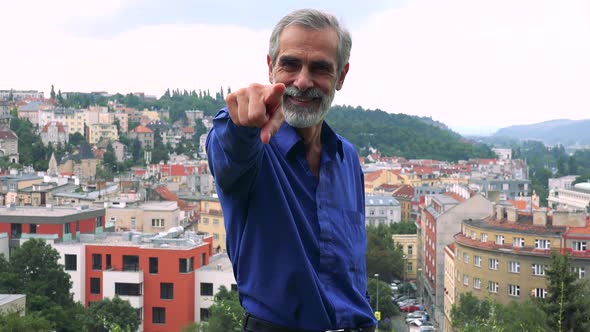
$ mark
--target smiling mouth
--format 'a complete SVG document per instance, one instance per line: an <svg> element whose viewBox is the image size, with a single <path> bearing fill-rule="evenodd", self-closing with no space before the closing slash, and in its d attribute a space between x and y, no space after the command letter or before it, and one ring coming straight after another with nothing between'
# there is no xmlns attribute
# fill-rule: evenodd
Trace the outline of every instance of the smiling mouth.
<svg viewBox="0 0 590 332"><path fill-rule="evenodd" d="M320 98L310 97L304 97L286 96L288 97L288 101L296 105L309 105L310 103L314 103L319 102Z"/></svg>

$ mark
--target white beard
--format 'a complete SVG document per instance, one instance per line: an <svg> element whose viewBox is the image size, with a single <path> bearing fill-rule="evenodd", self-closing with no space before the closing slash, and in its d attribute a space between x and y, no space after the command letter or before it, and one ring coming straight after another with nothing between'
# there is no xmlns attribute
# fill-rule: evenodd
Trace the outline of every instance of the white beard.
<svg viewBox="0 0 590 332"><path fill-rule="evenodd" d="M312 88L302 91L293 86L288 86L283 96L283 106L282 104L286 122L293 127L298 128L307 128L319 124L324 119L330 108L335 94L335 88L332 90L330 95L325 95L319 88ZM320 102L318 106L307 107L291 104L289 97L319 98ZM274 78L272 83L275 83Z"/></svg>

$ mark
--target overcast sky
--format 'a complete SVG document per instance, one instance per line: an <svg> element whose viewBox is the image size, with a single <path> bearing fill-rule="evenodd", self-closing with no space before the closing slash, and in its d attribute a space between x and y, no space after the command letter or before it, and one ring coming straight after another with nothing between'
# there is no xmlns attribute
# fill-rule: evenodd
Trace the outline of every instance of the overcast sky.
<svg viewBox="0 0 590 332"><path fill-rule="evenodd" d="M329 1L127 0L0 0L0 89L36 89L48 93L52 84L63 91L145 92L160 97L167 88L219 91L220 87L236 89L252 82L268 83L266 60L269 33L278 19L293 9L311 7L328 10L343 20L352 33L353 45L349 72L342 90L336 94L335 103L413 115L428 116L443 122L461 133L488 134L496 128L561 118L578 119L590 118L590 1L584 0L406 0Z"/></svg>

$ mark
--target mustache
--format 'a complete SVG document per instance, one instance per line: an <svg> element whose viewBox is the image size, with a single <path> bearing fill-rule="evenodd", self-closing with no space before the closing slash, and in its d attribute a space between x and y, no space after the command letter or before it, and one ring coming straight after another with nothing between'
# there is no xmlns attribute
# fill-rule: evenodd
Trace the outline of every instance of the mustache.
<svg viewBox="0 0 590 332"><path fill-rule="evenodd" d="M293 86L288 86L290 87L286 87L286 89L284 93L284 97L285 96L308 98L324 98L325 96L323 92L318 88L310 88L305 90L301 90Z"/></svg>

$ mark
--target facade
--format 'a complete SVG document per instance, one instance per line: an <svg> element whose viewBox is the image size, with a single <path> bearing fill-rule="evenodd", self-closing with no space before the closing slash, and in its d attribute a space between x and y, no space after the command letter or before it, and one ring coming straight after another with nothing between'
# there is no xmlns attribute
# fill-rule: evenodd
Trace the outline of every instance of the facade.
<svg viewBox="0 0 590 332"><path fill-rule="evenodd" d="M143 149L152 149L154 145L154 132L150 129L141 125L136 127L129 133L129 137L131 140L138 139Z"/></svg>
<svg viewBox="0 0 590 332"><path fill-rule="evenodd" d="M221 286L223 286L227 289L237 291L237 284L233 274L233 271L231 263L226 253L220 253L212 256L208 265L202 266L195 272L198 285L196 288L198 294L196 302L196 321L206 321L210 314L209 309L214 302L214 296L218 291Z"/></svg>
<svg viewBox="0 0 590 332"><path fill-rule="evenodd" d="M35 90L15 90L11 89L9 90L0 90L0 100L7 100L11 98L16 101L28 99L44 99L44 92Z"/></svg>
<svg viewBox="0 0 590 332"><path fill-rule="evenodd" d="M55 144L60 144L64 145L68 143L69 139L69 134L68 127L60 122L53 122L53 121L46 124L40 131L40 136L42 141L44 145Z"/></svg>
<svg viewBox="0 0 590 332"><path fill-rule="evenodd" d="M492 200L495 196L499 196L499 200L514 200L518 197L523 196L531 196L531 181L524 179L518 179L494 177L474 177L469 180L470 189L475 190L485 197L487 197Z"/></svg>
<svg viewBox="0 0 590 332"><path fill-rule="evenodd" d="M463 221L463 230L455 236L457 258L456 263L457 273L461 282L457 282L457 294L469 292L480 298L490 298L504 304L514 301L523 302L531 296L544 298L547 294L547 282L545 271L550 263L551 251L556 249L567 250L573 257L573 268L580 278L587 278L586 273L590 267L590 254L587 249L590 242L590 230L585 213L573 213L562 211L555 211L549 216L545 210L535 210L532 214L528 211L519 211L514 208L497 206L495 215L486 218Z"/></svg>
<svg viewBox="0 0 590 332"><path fill-rule="evenodd" d="M414 211L413 205L414 195L414 188L410 185L402 185L392 191L392 196L400 203L401 209L401 221L408 221L416 219L417 211Z"/></svg>
<svg viewBox="0 0 590 332"><path fill-rule="evenodd" d="M582 210L585 211L590 205L590 183L579 183L574 185L572 189L563 189L559 188L550 190L547 200L548 202L548 206L554 209L564 209L570 211L578 211Z"/></svg>
<svg viewBox="0 0 590 332"><path fill-rule="evenodd" d="M401 220L401 207L399 202L391 196L365 195L365 219L366 225L390 224L400 222Z"/></svg>
<svg viewBox="0 0 590 332"><path fill-rule="evenodd" d="M197 224L197 231L203 234L213 236L213 244L214 252L227 252L226 247L226 234L222 209L218 197L203 197L199 203L199 220Z"/></svg>
<svg viewBox="0 0 590 332"><path fill-rule="evenodd" d="M23 202L19 198L19 191L31 186L42 183L44 178L39 176L28 174L22 174L20 175L14 175L0 176L0 192L3 196L2 205L11 205L9 204L23 205Z"/></svg>
<svg viewBox="0 0 590 332"><path fill-rule="evenodd" d="M157 332L179 331L196 320L197 280L195 270L209 263L211 252L211 239L180 231L166 236L135 233L104 233L99 236L89 236L82 238L80 242L69 242L57 243L53 245L60 254L60 262L72 278L74 297L88 307L91 303L116 296L129 301L142 321L140 331Z"/></svg>
<svg viewBox="0 0 590 332"><path fill-rule="evenodd" d="M117 162L122 162L125 160L127 152L127 146L122 143L118 141L114 141L110 144L113 148Z"/></svg>
<svg viewBox="0 0 590 332"><path fill-rule="evenodd" d="M444 272L445 270L444 282L444 332L452 332L451 316L451 312L452 308L455 303L456 299L455 283L457 276L455 265L455 244L451 244L445 247L444 252Z"/></svg>
<svg viewBox="0 0 590 332"><path fill-rule="evenodd" d="M112 124L98 123L96 124L92 124L88 126L88 134L87 139L90 144L97 144L100 140L104 139L110 141L115 141L119 139L119 137L116 125Z"/></svg>
<svg viewBox="0 0 590 332"><path fill-rule="evenodd" d="M110 204L106 211L106 219L109 224L113 224L116 231L137 231L147 233L156 233L169 230L174 227L181 226L180 210L176 201L149 201L136 204L127 204L124 202L117 202L117 204Z"/></svg>
<svg viewBox="0 0 590 332"><path fill-rule="evenodd" d="M411 280L416 280L417 276L417 268L418 256L417 252L418 248L418 243L417 234L395 234L391 236L394 244L402 247L403 256L404 262L404 268L402 278L404 281Z"/></svg>
<svg viewBox="0 0 590 332"><path fill-rule="evenodd" d="M428 312L432 313L432 318L444 329L444 248L454 241L454 235L461 231L461 221L470 218L484 218L492 214L492 203L480 195L476 195L462 202L452 197L445 195L425 196L425 202L420 206L421 212L420 219L416 222L419 226L419 251L418 264L421 271L418 281L418 293L423 299L424 305Z"/></svg>
<svg viewBox="0 0 590 332"><path fill-rule="evenodd" d="M508 148L492 148L492 150L500 160L511 160L512 158L512 149Z"/></svg>
<svg viewBox="0 0 590 332"><path fill-rule="evenodd" d="M18 136L9 128L0 128L0 157L8 157L9 161L13 163L19 163L18 142Z"/></svg>
<svg viewBox="0 0 590 332"><path fill-rule="evenodd" d="M577 179L578 175L567 175L569 176L565 176L557 178L552 178L548 179L548 187L550 190L559 189L566 189L570 190L574 188L573 182Z"/></svg>
<svg viewBox="0 0 590 332"><path fill-rule="evenodd" d="M0 294L0 315L7 313L18 312L21 316L25 316L26 304L26 294Z"/></svg>

